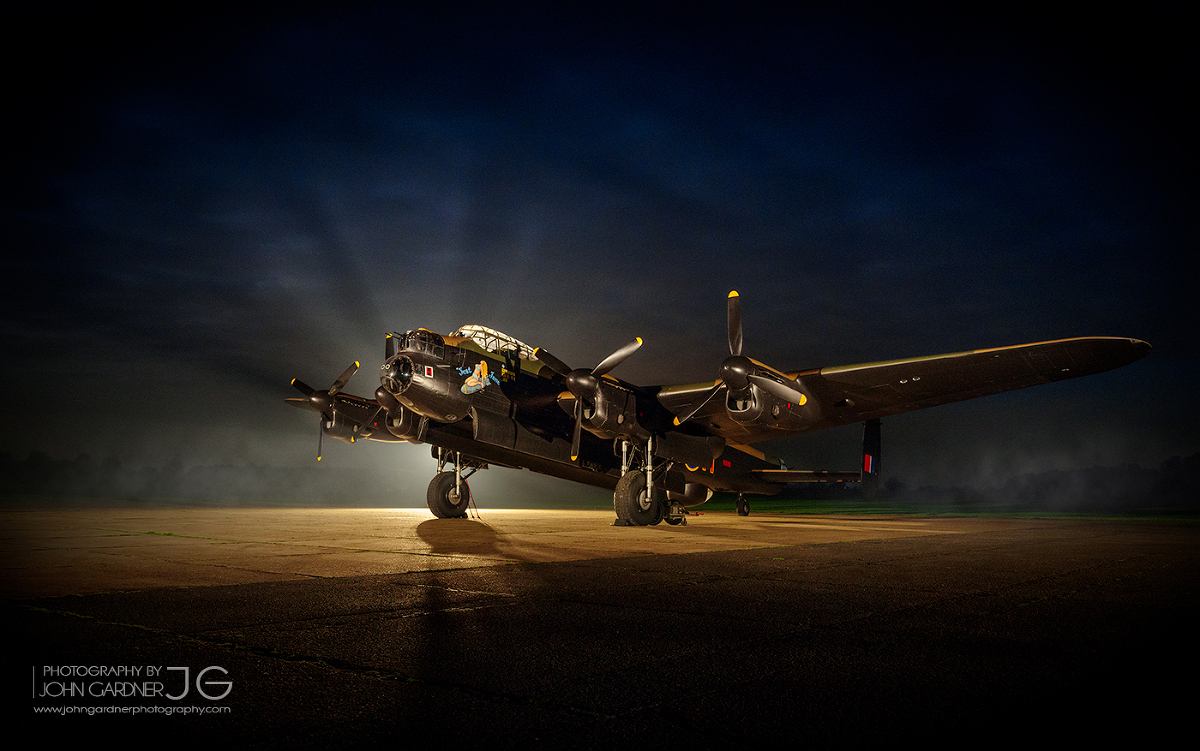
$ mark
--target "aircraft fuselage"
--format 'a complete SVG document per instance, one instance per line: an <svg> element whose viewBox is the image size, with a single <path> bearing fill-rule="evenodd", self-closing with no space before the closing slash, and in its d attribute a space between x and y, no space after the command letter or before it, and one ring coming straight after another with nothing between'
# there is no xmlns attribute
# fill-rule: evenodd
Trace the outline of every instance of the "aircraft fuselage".
<svg viewBox="0 0 1200 751"><path fill-rule="evenodd" d="M384 362L376 400L382 408L379 417L358 437L376 440L400 440L423 443L498 465L521 468L612 489L640 451L643 456L647 445L664 470L654 483L676 495L688 494L687 484L694 483L720 490L752 489L756 492L776 492L779 487L750 478L750 469L777 469L781 464L750 448L727 446L719 439L671 434L654 446L651 438L657 427L668 425L672 416L660 407L651 394L607 375L600 379L600 397L582 406L584 427L579 456L571 460L571 436L576 397L564 389L563 379L515 343L513 347L487 350L471 338L441 335L421 329L397 337L395 353ZM663 461L681 455L689 462ZM692 490L689 498L708 498Z"/></svg>
<svg viewBox="0 0 1200 751"><path fill-rule="evenodd" d="M361 439L430 444L440 465L428 493L430 509L439 517L464 516L470 496L464 478L490 462L613 489L618 524L684 523L684 508L704 503L714 490L738 492L740 513L744 513L743 494L775 495L787 484L805 482L861 482L864 494L871 498L879 484L880 419L918 409L1099 373L1131 363L1151 351L1148 342L1124 337L1079 337L894 360L783 372L742 353L741 298L735 290L727 298L728 353L713 381L640 387L610 374L643 344L637 337L590 368L573 368L555 356L486 327L469 324L446 336L421 328L387 338L379 388L371 399L340 393L360 364L354 363L325 391L295 380L291 383L303 396L286 402L321 414L321 434L351 443ZM864 425L863 460L859 471L789 470L750 445L757 442L856 422Z"/></svg>

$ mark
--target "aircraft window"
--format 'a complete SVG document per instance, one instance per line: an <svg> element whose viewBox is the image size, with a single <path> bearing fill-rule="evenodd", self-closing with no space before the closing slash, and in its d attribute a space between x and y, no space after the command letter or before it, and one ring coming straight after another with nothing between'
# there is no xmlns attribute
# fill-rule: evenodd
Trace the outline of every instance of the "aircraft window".
<svg viewBox="0 0 1200 751"><path fill-rule="evenodd" d="M462 327L451 336L468 338L474 341L482 348L493 353L502 354L506 351L516 351L520 359L528 360L535 359L532 348L516 339L500 332L479 325L468 325Z"/></svg>
<svg viewBox="0 0 1200 751"><path fill-rule="evenodd" d="M400 338L397 344L399 351L415 351L428 352L438 358L444 358L444 340L435 333L423 330L415 330L407 333Z"/></svg>

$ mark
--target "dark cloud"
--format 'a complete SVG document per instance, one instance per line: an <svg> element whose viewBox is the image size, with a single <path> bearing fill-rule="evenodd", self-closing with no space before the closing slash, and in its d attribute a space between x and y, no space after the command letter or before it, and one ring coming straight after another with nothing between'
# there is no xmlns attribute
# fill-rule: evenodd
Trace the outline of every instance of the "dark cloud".
<svg viewBox="0 0 1200 751"><path fill-rule="evenodd" d="M748 352L779 367L824 366L1079 335L1106 334L1142 337L1156 345L1152 357L1119 374L894 419L893 470L938 479L972 467L987 475L1128 459L1155 466L1168 456L1194 454L1193 407L1178 404L1197 363L1182 261L1192 236L1183 211L1195 198L1178 97L1189 61L1171 26L1147 15L1075 31L1007 16L828 11L784 17L693 6L634 12L459 7L434 12L365 5L353 9L234 15L206 6L186 25L149 18L153 34L100 10L19 19L38 49L14 68L43 74L21 77L6 212L15 252L4 261L3 386L23 398L10 410L5 450L278 464L308 462L315 426L282 405L290 377L325 383L356 358L365 364L351 391L370 394L384 331L483 322L579 364L597 361L636 333L648 342L620 375L644 383L711 379L724 352L724 296L733 287L743 292ZM849 430L778 445L790 463L850 461L857 439ZM365 452L338 446L331 456L359 467L424 450L385 447ZM1130 51L1152 33L1165 37L1139 58Z"/></svg>

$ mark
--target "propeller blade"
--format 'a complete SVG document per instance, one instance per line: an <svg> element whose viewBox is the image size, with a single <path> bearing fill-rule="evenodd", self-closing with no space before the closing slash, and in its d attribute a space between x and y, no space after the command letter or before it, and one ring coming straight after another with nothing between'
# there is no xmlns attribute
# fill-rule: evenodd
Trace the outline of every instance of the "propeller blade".
<svg viewBox="0 0 1200 751"><path fill-rule="evenodd" d="M725 382L719 381L699 400L674 419L675 426L681 425L693 416L710 401L719 392L725 388Z"/></svg>
<svg viewBox="0 0 1200 751"><path fill-rule="evenodd" d="M570 373L572 369L564 363L540 347L534 350L534 357L543 363L553 371L558 374L564 377Z"/></svg>
<svg viewBox="0 0 1200 751"><path fill-rule="evenodd" d="M642 345L642 338L636 338L611 354L590 371L586 369L573 369L541 347L534 350L534 357L564 379L564 384L575 400L571 455L571 461L577 460L581 449L581 435L584 404L585 399L595 406L603 396L598 378L615 368Z"/></svg>
<svg viewBox="0 0 1200 751"><path fill-rule="evenodd" d="M291 382L293 386L307 397L311 397L317 390L297 379L293 379Z"/></svg>
<svg viewBox="0 0 1200 751"><path fill-rule="evenodd" d="M679 425L691 418L713 398L723 387L732 398L745 399L750 387L759 388L784 401L799 404L806 404L807 396L777 371L742 355L743 343L743 332L739 293L735 289L727 295L727 332L730 356L722 362L718 379L713 387L699 400L677 416L674 422ZM760 371L770 371L785 380L778 380Z"/></svg>
<svg viewBox="0 0 1200 751"><path fill-rule="evenodd" d="M807 396L801 392L785 384L768 377L756 374L751 374L747 376L750 382L783 400L797 404L806 404Z"/></svg>
<svg viewBox="0 0 1200 751"><path fill-rule="evenodd" d="M580 453L581 443L582 412L583 408L581 399L575 399L575 419L573 431L571 454L571 460L576 461Z"/></svg>
<svg viewBox="0 0 1200 751"><path fill-rule="evenodd" d="M742 355L742 328L740 306L740 298L737 291L731 291L728 296L727 307L727 324L729 348L731 355L738 356Z"/></svg>
<svg viewBox="0 0 1200 751"><path fill-rule="evenodd" d="M635 339L616 351L606 358L592 370L592 375L599 377L605 375L619 365L625 359L639 349L642 344L642 338L636 337Z"/></svg>
<svg viewBox="0 0 1200 751"><path fill-rule="evenodd" d="M385 339L385 363L395 355L396 343L392 333L387 333Z"/></svg>
<svg viewBox="0 0 1200 751"><path fill-rule="evenodd" d="M329 390L328 394L331 396L336 395L346 384L355 373L359 367L359 362L356 361L342 373Z"/></svg>
<svg viewBox="0 0 1200 751"><path fill-rule="evenodd" d="M360 367L360 363L356 361L344 371L328 390L316 389L297 379L291 381L292 386L303 394L305 398L289 398L284 400L289 404L296 407L318 412L320 416L318 440L317 462L322 460L322 445L326 419L333 421L336 417L338 408L337 395ZM370 428L382 409L382 405L365 424L354 419L353 423L356 430L363 428ZM395 351L390 334L386 347ZM352 434L348 440L355 441Z"/></svg>

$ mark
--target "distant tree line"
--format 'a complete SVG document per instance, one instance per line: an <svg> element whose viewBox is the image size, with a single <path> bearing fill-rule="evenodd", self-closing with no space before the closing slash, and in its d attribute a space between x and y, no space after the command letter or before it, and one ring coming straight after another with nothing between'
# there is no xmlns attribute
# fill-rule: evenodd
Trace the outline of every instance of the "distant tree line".
<svg viewBox="0 0 1200 751"><path fill-rule="evenodd" d="M415 487L400 470L388 477L383 473L328 466L293 468L242 466L185 466L178 458L160 466L128 466L113 457L98 461L86 453L73 459L55 459L37 450L19 461L8 454L0 454L0 502L9 507L25 505L122 505L172 502L223 505L364 505L397 506L424 505L425 478Z"/></svg>
<svg viewBox="0 0 1200 751"><path fill-rule="evenodd" d="M893 509L899 512L984 512L1047 511L1128 514L1200 514L1200 452L1185 458L1172 457L1153 470L1130 464L1114 467L1098 466L1084 469L1043 471L1017 474L994 486L977 486L968 484L912 486L901 478L886 474L875 502L864 503L858 483L816 483L790 487L777 497L781 500L845 501L848 509L870 508L881 511ZM770 501L761 501L758 507L768 511Z"/></svg>
<svg viewBox="0 0 1200 751"><path fill-rule="evenodd" d="M1200 511L1200 452L1187 457L1171 457L1154 470L1131 464L1114 467L1097 466L1083 469L1055 470L1018 474L993 487L945 486L923 486L911 488L897 478L886 481L880 492L884 499L930 504L940 504L967 510L989 507L1017 511L1045 511L1131 513L1195 513Z"/></svg>
<svg viewBox="0 0 1200 751"><path fill-rule="evenodd" d="M186 466L178 458L160 466L128 466L113 457L98 461L86 453L73 459L56 459L36 450L21 460L0 452L0 505L7 507L58 505L125 505L169 503L244 506L267 505L360 506L424 506L427 475L397 470L391 473L322 466L299 468L240 466ZM901 478L886 478L878 500L897 506L937 507L966 511L986 509L1128 513L1200 513L1200 453L1184 457L1172 457L1153 470L1134 465L1068 470L1053 470L1015 475L996 487L932 486L909 487ZM858 484L831 483L804 486L787 493L791 497L836 500L858 498Z"/></svg>

